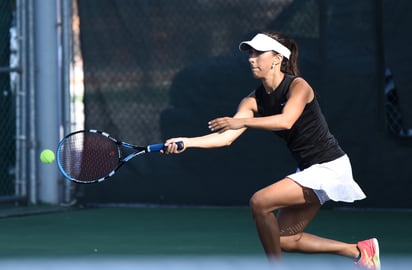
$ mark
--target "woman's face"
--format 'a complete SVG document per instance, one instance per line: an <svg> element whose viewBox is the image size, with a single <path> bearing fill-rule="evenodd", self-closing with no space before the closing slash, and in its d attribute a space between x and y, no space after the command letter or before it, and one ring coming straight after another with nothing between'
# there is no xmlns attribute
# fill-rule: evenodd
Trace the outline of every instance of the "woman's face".
<svg viewBox="0 0 412 270"><path fill-rule="evenodd" d="M249 60L251 71L254 77L258 79L261 79L266 77L271 73L269 72L273 69L272 65L277 64L276 55L273 51L269 51L263 52L257 51L251 48L249 51Z"/></svg>

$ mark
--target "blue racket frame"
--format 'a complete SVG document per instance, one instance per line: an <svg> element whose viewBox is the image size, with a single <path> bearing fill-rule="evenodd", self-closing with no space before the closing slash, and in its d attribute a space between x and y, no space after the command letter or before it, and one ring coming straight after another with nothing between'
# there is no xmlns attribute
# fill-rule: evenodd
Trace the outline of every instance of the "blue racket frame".
<svg viewBox="0 0 412 270"><path fill-rule="evenodd" d="M152 144L145 146L139 146L131 144L126 142L120 141L113 137L108 133L100 130L92 129L87 130L81 130L73 132L67 135L59 142L56 153L58 168L59 170L66 179L74 182L83 184L98 183L103 181L111 177L127 162L133 158L137 156L142 154L155 152L159 152L166 149L165 144ZM116 165L109 173L95 179L78 179L69 173L70 170L66 168L66 162L61 162L64 157L65 153L64 152L66 147L71 147L66 145L67 142L75 136L79 136L81 133L85 134L89 133L96 134L103 136L108 139L117 146L117 152L118 160ZM124 157L121 156L121 147L132 150L138 150L135 152L131 153ZM179 150L183 149L183 142L176 142ZM72 150L73 149L69 149L69 158L73 160ZM84 151L82 148L80 152Z"/></svg>

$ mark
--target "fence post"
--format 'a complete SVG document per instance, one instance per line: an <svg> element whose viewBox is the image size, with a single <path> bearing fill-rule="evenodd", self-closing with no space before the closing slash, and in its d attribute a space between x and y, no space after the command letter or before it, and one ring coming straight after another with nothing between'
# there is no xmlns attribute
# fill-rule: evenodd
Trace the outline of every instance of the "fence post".
<svg viewBox="0 0 412 270"><path fill-rule="evenodd" d="M60 27L58 21L58 9L56 0L43 0L34 2L35 24L35 54L37 58L35 61L36 65L35 67L36 97L35 95L37 117L36 121L37 139L37 157L41 150L47 148L55 150L58 143L59 133L59 118L60 82L58 51L58 28ZM38 158L37 158L38 186L38 194L39 202L46 203L55 204L59 203L58 177L57 166L42 164Z"/></svg>

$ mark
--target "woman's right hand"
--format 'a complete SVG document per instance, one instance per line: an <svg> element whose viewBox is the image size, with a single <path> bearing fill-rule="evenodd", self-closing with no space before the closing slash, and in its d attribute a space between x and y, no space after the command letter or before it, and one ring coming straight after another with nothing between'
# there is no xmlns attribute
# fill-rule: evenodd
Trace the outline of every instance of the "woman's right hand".
<svg viewBox="0 0 412 270"><path fill-rule="evenodd" d="M166 149L161 151L162 153L167 154L179 154L186 150L185 143L186 138L173 138L166 140L164 145L166 146ZM176 143L179 142L179 144Z"/></svg>

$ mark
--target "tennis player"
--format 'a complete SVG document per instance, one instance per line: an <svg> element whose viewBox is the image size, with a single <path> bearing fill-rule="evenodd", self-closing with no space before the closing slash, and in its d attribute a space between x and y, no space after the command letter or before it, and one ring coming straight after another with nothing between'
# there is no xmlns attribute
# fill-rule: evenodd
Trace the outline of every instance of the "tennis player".
<svg viewBox="0 0 412 270"><path fill-rule="evenodd" d="M250 66L253 76L261 81L260 85L241 101L236 113L233 117L222 117L211 120L208 124L211 133L203 136L174 138L166 140L166 154L180 153L189 148L213 148L229 146L248 128L267 130L272 132L284 139L291 153L298 163L297 171L256 192L250 200L250 206L261 242L268 258L275 261L281 257L281 252L332 253L353 258L355 264L368 269L380 269L378 241L374 238L351 244L324 238L306 233L305 229L325 202L329 200L347 202L365 199L365 195L353 178L350 160L329 130L313 89L299 74L297 63L298 54L297 43L276 32L264 32L256 35L252 40L241 42L238 49L248 52ZM181 150L177 150L176 141L183 141L185 147Z"/></svg>

